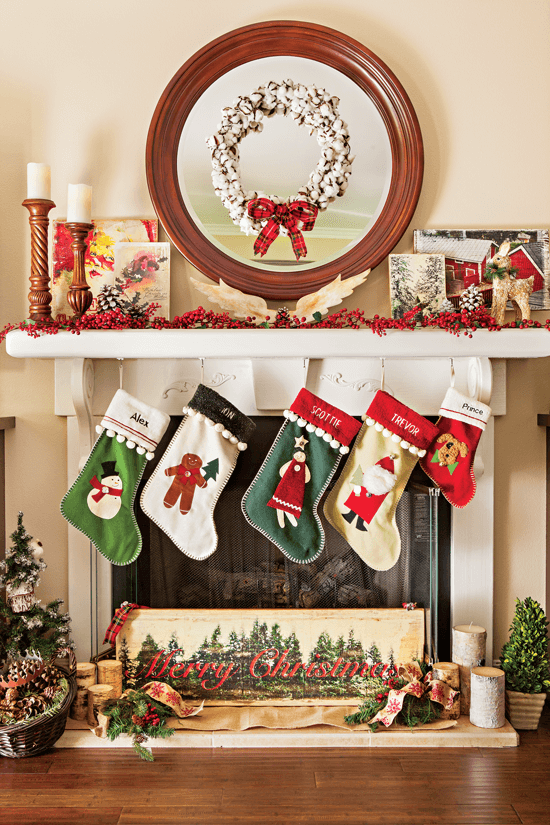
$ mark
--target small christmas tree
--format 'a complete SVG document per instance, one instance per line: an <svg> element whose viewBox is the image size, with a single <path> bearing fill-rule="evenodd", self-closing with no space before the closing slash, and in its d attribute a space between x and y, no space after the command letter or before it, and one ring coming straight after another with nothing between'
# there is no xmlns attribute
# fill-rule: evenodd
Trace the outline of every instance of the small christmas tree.
<svg viewBox="0 0 550 825"><path fill-rule="evenodd" d="M527 693L543 693L550 690L550 671L548 655L548 640L547 629L548 623L544 611L539 603L528 596L524 601L517 599L515 614L510 629L509 641L503 645L501 656L501 666L506 676L506 686L509 690Z"/></svg>
<svg viewBox="0 0 550 825"><path fill-rule="evenodd" d="M34 594L34 588L39 582L41 571L45 569L47 565L41 560L42 550L42 545L30 536L23 525L23 513L19 511L17 528L10 536L14 545L7 551L6 560L0 563L0 585L6 587L8 601L14 613L19 613L29 609L35 603Z"/></svg>
<svg viewBox="0 0 550 825"><path fill-rule="evenodd" d="M14 545L8 550L6 560L0 563L0 586L5 586L7 591L7 602L0 598L0 660L16 661L32 654L37 654L44 660L50 659L64 647L69 646L70 618L67 614L59 614L59 607L64 603L60 599L52 601L43 609L34 597L34 587L39 584L40 574L46 567L42 559L42 545L28 534L23 525L23 514L19 512L17 529L10 535ZM20 600L24 596L24 603Z"/></svg>

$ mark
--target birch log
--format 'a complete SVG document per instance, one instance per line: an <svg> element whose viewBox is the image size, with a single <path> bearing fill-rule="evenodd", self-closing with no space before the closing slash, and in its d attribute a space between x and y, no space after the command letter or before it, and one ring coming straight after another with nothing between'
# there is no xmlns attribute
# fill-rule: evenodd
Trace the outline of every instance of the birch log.
<svg viewBox="0 0 550 825"><path fill-rule="evenodd" d="M473 667L471 671L471 697L470 720L473 725L482 728L501 728L505 723L505 675L503 670L491 667Z"/></svg>
<svg viewBox="0 0 550 825"><path fill-rule="evenodd" d="M102 710L108 700L115 698L115 690L112 685L95 684L89 687L88 692L87 720L89 725L94 728L98 725L97 718L97 713Z"/></svg>
<svg viewBox="0 0 550 825"><path fill-rule="evenodd" d="M70 709L69 715L72 719L84 721L87 717L88 696L87 694L88 688L96 683L96 664L88 662L81 662L76 664L76 684L77 692Z"/></svg>
<svg viewBox="0 0 550 825"><path fill-rule="evenodd" d="M114 660L104 660L99 662L97 667L98 671L98 683L102 684L111 685L115 691L114 698L119 698L122 694L122 662Z"/></svg>
<svg viewBox="0 0 550 825"><path fill-rule="evenodd" d="M433 665L433 676L434 680L442 681L450 686L454 690L460 691L460 680L459 665L451 662L438 662ZM442 710L439 718L444 719L458 719L461 713L461 707L460 696L456 697L452 708Z"/></svg>
<svg viewBox="0 0 550 825"><path fill-rule="evenodd" d="M461 714L468 715L470 710L470 671L472 667L484 666L485 662L487 630L481 626L471 625L459 625L452 628L452 661L459 665L461 700Z"/></svg>

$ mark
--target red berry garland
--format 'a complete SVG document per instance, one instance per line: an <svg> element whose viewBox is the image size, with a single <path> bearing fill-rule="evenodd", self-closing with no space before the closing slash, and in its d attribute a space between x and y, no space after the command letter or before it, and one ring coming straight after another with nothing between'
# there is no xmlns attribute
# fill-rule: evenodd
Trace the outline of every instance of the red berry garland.
<svg viewBox="0 0 550 825"><path fill-rule="evenodd" d="M476 329L485 329L492 331L514 328L520 329L539 328L550 330L550 318L543 323L531 320L525 320L498 325L484 307L473 312L461 311L429 315L418 318L418 306L396 319L375 315L371 318L365 318L364 311L359 309L348 310L344 308L324 318L309 322L280 310L271 324L269 316L265 322L258 323L252 315L243 320L233 319L226 313L219 313L199 307L171 320L161 317L151 317L159 304L151 304L142 318L132 318L119 309L97 314L87 314L76 320L39 322L24 321L17 324L7 324L0 332L0 343L4 341L8 332L19 329L36 338L45 335L54 335L62 329L77 335L86 330L171 329L367 329L382 337L389 330L413 330L421 328L437 328L458 336L463 335L471 338Z"/></svg>

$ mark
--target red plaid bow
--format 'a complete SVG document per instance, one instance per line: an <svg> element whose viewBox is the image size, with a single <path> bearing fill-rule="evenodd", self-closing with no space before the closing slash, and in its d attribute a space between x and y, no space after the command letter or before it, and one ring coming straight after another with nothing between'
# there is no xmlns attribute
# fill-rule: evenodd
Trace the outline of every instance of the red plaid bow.
<svg viewBox="0 0 550 825"><path fill-rule="evenodd" d="M262 229L254 244L254 253L263 256L278 235L282 224L288 230L291 240L294 253L297 260L306 256L307 250L303 236L301 231L309 231L313 229L318 212L318 207L304 200L295 201L290 204L277 204L266 198L259 198L248 202L248 213L251 218L262 220L267 219L267 223Z"/></svg>
<svg viewBox="0 0 550 825"><path fill-rule="evenodd" d="M147 607L133 603L124 602L121 606L115 610L115 614L106 632L103 644L108 644L115 645L117 637L125 622L130 612L134 609L148 609Z"/></svg>

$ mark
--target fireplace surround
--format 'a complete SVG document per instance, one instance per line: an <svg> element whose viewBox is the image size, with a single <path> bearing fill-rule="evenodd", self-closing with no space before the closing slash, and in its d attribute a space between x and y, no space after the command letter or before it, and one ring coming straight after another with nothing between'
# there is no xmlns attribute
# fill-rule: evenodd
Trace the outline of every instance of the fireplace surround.
<svg viewBox="0 0 550 825"><path fill-rule="evenodd" d="M457 389L490 404L495 416L505 414L505 358L549 356L550 340L538 330L477 331L471 339L433 330L391 332L382 337L358 330L305 331L263 330L141 331L86 332L77 336L66 333L33 339L20 330L8 334L7 349L13 357L54 358L56 363L56 414L67 418L68 484L72 483L95 441L95 426L119 385L119 365L123 365L123 387L130 393L176 417L201 379L201 361L204 382L219 391L248 415L280 415L304 384L314 393L355 416L364 413L381 381L381 358L385 361L386 389L423 415L436 416L450 379L450 359L453 358ZM473 622L488 628L487 660L492 658L493 574L493 478L494 431L492 418L479 442L474 469L478 483L475 499L463 510L452 510L450 568L450 611L452 624ZM102 634L112 615L111 566L97 555L83 535L69 526L69 607L74 616L74 635L80 659L101 648Z"/></svg>

